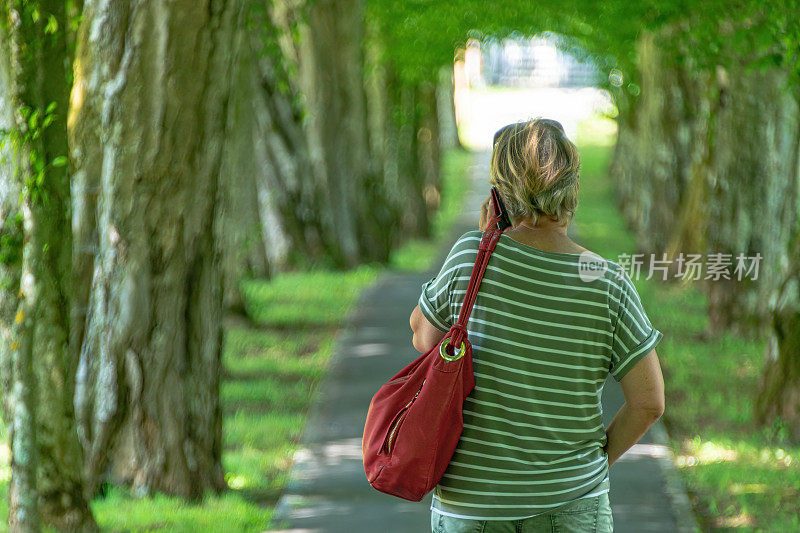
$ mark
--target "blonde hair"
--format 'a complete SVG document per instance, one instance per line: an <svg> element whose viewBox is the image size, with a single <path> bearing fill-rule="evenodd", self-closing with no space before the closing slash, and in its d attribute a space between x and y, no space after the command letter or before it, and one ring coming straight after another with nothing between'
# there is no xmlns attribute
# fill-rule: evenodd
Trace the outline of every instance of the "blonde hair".
<svg viewBox="0 0 800 533"><path fill-rule="evenodd" d="M536 118L528 121L507 125L495 134L490 169L490 184L496 187L512 220L529 217L536 223L539 216L544 215L563 222L571 220L577 207L580 158L577 148L567 137L560 123L549 119Z"/></svg>

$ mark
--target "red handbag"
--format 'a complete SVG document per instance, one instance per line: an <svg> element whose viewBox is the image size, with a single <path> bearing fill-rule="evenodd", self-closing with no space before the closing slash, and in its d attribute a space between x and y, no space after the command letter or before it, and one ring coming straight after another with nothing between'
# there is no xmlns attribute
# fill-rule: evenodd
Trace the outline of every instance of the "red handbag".
<svg viewBox="0 0 800 533"><path fill-rule="evenodd" d="M456 449L463 427L462 407L464 400L475 387L471 345L467 338L466 326L490 257L503 231L495 224L501 220L502 213L489 221L488 229L484 232L458 319L439 344L404 368L383 385L372 398L366 420L362 441L363 464L369 484L379 491L411 501L419 501L439 483ZM495 202L495 213L500 210Z"/></svg>

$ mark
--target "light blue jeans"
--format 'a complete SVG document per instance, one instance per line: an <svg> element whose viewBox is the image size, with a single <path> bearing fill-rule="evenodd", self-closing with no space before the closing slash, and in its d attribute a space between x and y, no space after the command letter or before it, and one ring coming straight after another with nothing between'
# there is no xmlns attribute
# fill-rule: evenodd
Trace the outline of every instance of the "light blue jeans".
<svg viewBox="0 0 800 533"><path fill-rule="evenodd" d="M512 520L475 520L450 517L431 510L431 523L432 533L537 533L541 532L596 533L606 533L613 532L613 522L608 492L598 496L579 499L547 513L524 519Z"/></svg>

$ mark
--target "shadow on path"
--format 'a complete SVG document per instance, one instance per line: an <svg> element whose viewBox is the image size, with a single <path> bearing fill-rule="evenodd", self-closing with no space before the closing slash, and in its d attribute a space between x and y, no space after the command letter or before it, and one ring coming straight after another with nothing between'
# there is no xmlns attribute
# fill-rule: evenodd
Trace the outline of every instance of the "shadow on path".
<svg viewBox="0 0 800 533"><path fill-rule="evenodd" d="M369 486L362 467L361 437L371 397L385 381L418 356L411 344L409 316L418 299L422 284L436 274L449 249L449 244L442 251L432 271L420 274L388 272L372 287L364 291L338 338L328 374L321 383L316 400L311 408L300 446L294 457L289 481L275 511L271 530L346 533L377 532L405 533L430 531L430 493L420 504L381 494ZM692 531L694 526L687 498L671 461L663 428L659 422L644 438L611 468L611 498L616 532L659 532ZM477 154L471 171L472 185L461 220L453 230L450 244L460 235L477 226L480 204L488 192L488 153ZM624 400L619 384L609 378L604 389L603 400L604 419L607 425Z"/></svg>

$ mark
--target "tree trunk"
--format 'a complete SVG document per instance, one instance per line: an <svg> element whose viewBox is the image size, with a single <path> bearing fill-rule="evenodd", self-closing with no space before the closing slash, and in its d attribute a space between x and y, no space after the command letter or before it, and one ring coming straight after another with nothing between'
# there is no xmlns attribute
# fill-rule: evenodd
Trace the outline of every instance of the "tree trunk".
<svg viewBox="0 0 800 533"><path fill-rule="evenodd" d="M638 251L657 254L666 251L676 225L675 214L679 209L687 181L689 153L691 149L693 118L688 110L691 106L688 97L677 84L681 67L663 53L655 35L644 31L637 44L640 76L642 81L642 94L635 102L635 114L619 122L619 139L611 172L617 184L621 209L627 221L636 233Z"/></svg>
<svg viewBox="0 0 800 533"><path fill-rule="evenodd" d="M440 149L445 150L456 148L462 148L458 133L458 125L456 119L454 103L454 71L452 66L448 65L440 70L436 96L437 100L438 119L440 134Z"/></svg>
<svg viewBox="0 0 800 533"><path fill-rule="evenodd" d="M236 40L235 24L242 4L235 0L210 0L202 5L186 0L169 3L135 3L87 0L79 35L70 123L74 157L79 163L75 186L83 193L76 205L77 228L85 251L96 247L96 255L85 254L81 272L91 289L77 309L85 306L85 330L74 330L80 354L75 400L81 441L86 453L86 476L91 490L105 480L130 484L138 494L160 491L191 498L225 487L221 461L222 440L219 392L222 286L217 205L227 184L220 181L233 70L230 60Z"/></svg>
<svg viewBox="0 0 800 533"><path fill-rule="evenodd" d="M793 442L800 442L800 245L800 233L798 233L789 274L784 281L778 295L776 307L772 314L772 333L768 342L764 371L761 379L759 395L756 404L756 417L762 424L770 424L777 416L785 426Z"/></svg>
<svg viewBox="0 0 800 533"><path fill-rule="evenodd" d="M298 73L296 84L288 83L295 97L302 102L297 111L301 118L303 141L297 143L293 135L284 136L292 142L276 143L273 135L266 137L272 147L271 160L280 162L282 143L300 150L291 151L296 163L276 165L269 178L277 181L272 189L287 232L294 242L316 243L320 258L327 258L334 266L352 266L363 261L385 261L403 233L421 235L429 231L425 197L425 169L420 169L417 138L418 120L414 89L405 101L400 95L400 86L393 83L393 73L380 54L380 36L375 34L375 26L365 26L363 0L323 1L296 4L277 2L272 5L271 16L277 28L282 60ZM270 116L281 132L294 132L294 127L282 127L289 122L272 105ZM312 233L299 236L295 227L315 229ZM438 177L438 169L426 174L434 183ZM278 71L274 61L270 61L270 71ZM438 143L438 136L431 132L430 138Z"/></svg>
<svg viewBox="0 0 800 533"><path fill-rule="evenodd" d="M430 225L429 210L425 195L427 177L420 164L420 139L418 134L420 129L420 116L418 102L418 90L414 85L398 82L396 86L398 113L396 112L398 133L398 173L400 182L404 189L404 195L406 199L404 203L402 223L404 234L409 236L428 237L430 233Z"/></svg>
<svg viewBox="0 0 800 533"><path fill-rule="evenodd" d="M229 104L226 129L230 132L225 144L220 175L220 190L219 221L221 232L219 243L224 249L221 259L224 282L223 302L224 308L244 312L244 304L239 288L239 281L244 277L268 277L270 270L266 242L262 233L258 185L259 168L256 164L256 125L254 119L254 100L257 87L251 35L246 23L248 11L244 5L237 16L233 54L230 60L233 67L231 96Z"/></svg>
<svg viewBox="0 0 800 533"><path fill-rule="evenodd" d="M314 178L325 199L319 206L324 226L330 231L328 247L329 252L340 266L356 266L367 251L361 249L359 233L370 229L358 227L358 214L364 208L359 187L365 181L369 157L367 150L363 63L361 48L364 33L363 0L318 0L306 6L307 23L300 26L299 47L299 74L300 87L305 97L307 132Z"/></svg>
<svg viewBox="0 0 800 533"><path fill-rule="evenodd" d="M263 15L255 21L259 29L254 46L259 52L256 64L257 86L253 103L255 123L255 154L259 173L257 181L262 231L272 269L282 270L293 264L313 263L326 258L329 232L325 226L320 205L324 197L315 180L309 154L308 140L302 126L302 112L298 103L302 98L296 79L288 74L288 68L296 69L297 51L291 37L294 33L293 9L278 10L286 5L276 2L270 10L267 5L253 15Z"/></svg>
<svg viewBox="0 0 800 533"><path fill-rule="evenodd" d="M12 449L12 465L9 492L9 526L18 531L39 531L39 521L36 484L35 414L34 387L31 365L30 342L25 343L24 350L20 350L20 341L24 339L21 329L29 323L33 313L22 311L27 318L23 323L10 319L16 316L23 302L17 292L20 288L24 233L22 218L22 207L19 203L21 187L17 162L23 154L19 143L9 142L8 134L3 134L3 141L0 145L0 155L3 163L0 167L0 238L3 242L0 250L0 333L2 340L0 347L0 389L2 393L4 419L10 433L9 445ZM15 85L8 50L3 49L0 58L0 130L13 131L16 126L13 100ZM4 31L0 36L1 43L10 42ZM9 13L4 11L3 16L7 22ZM28 327L30 333L34 328Z"/></svg>
<svg viewBox="0 0 800 533"><path fill-rule="evenodd" d="M361 224L379 227L385 231L372 233L376 237L372 243L367 245L379 250L374 257L388 259L392 250L402 238L401 220L407 198L399 172L399 157L411 157L412 154L398 154L398 131L393 115L397 108L393 96L395 78L392 65L384 60L384 44L376 20L368 20L366 28L365 65L365 91L367 107L367 122L370 159L370 174L373 181L372 196L366 203L371 206Z"/></svg>
<svg viewBox="0 0 800 533"><path fill-rule="evenodd" d="M716 179L709 191L708 205L709 211L708 246L710 251L732 254L733 258L742 253L750 257L761 254L758 278L709 283L709 314L713 331L735 328L744 331L762 330L768 323L777 289L784 278L790 239L797 222L798 167L796 154L800 140L800 116L797 103L786 90L786 75L774 69L747 71L744 66L733 66L729 73L719 70L718 81L722 87L722 100L715 121L714 158L712 162Z"/></svg>
<svg viewBox="0 0 800 533"><path fill-rule="evenodd" d="M69 59L66 43L67 20L64 2L41 1L34 6L23 2L8 3L2 15L6 18L8 33L2 40L9 44L10 58L3 58L3 69L8 76L4 95L16 110L13 128L5 140L11 140L15 185L3 189L22 191L19 209L23 224L15 228L11 211L3 214L3 231L8 237L21 230L17 253L4 248L3 281L20 280L19 284L3 284L3 317L13 318L13 324L3 323L3 381L4 405L10 431L12 477L9 492L9 523L13 531L36 531L39 527L39 512L44 524L63 530L97 529L84 493L81 475L82 455L78 441L72 404L75 370L69 343L70 317L67 311L72 300L71 271L72 238L71 231L70 192L66 121ZM6 196L2 208L15 208ZM16 313L5 314L16 300Z"/></svg>
<svg viewBox="0 0 800 533"><path fill-rule="evenodd" d="M417 155L420 170L424 181L423 190L423 196L428 213L432 214L439 208L441 187L439 177L441 163L439 125L439 111L437 103L436 86L430 83L424 83L417 87L419 106L416 133L418 150Z"/></svg>

